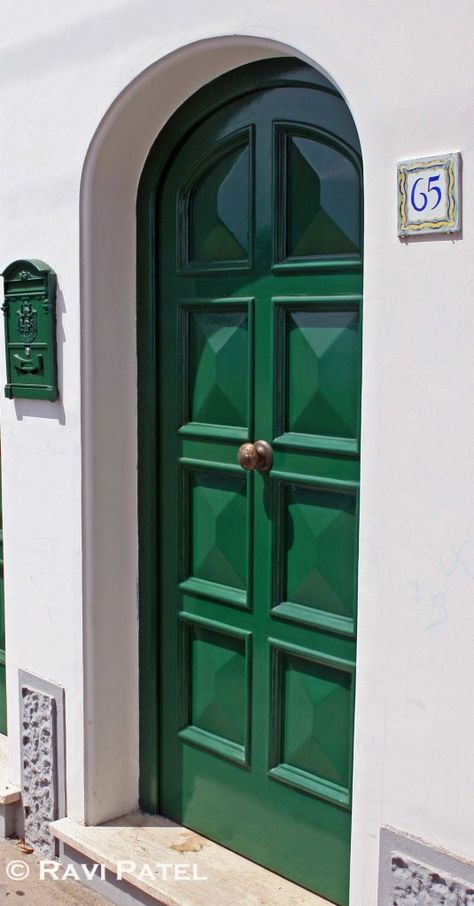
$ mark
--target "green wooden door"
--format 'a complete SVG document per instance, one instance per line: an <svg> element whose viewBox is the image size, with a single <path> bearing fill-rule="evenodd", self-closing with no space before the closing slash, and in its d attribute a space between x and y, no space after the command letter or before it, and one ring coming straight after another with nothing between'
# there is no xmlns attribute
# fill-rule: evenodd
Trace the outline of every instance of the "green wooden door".
<svg viewBox="0 0 474 906"><path fill-rule="evenodd" d="M340 904L347 903L350 841L358 509L362 265L361 162L356 130L344 101L320 75L305 86L300 63L294 77L233 99L202 119L174 151L161 184L157 205L159 446L160 668L160 812ZM241 443L264 438L273 447L273 465L269 473L244 471L235 459Z"/></svg>

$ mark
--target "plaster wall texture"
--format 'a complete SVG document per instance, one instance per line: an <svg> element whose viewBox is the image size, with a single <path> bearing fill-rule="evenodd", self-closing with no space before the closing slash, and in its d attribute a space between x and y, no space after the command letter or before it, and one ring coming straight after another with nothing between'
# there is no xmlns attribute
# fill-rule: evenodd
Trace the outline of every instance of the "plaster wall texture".
<svg viewBox="0 0 474 906"><path fill-rule="evenodd" d="M357 706L356 712L351 906L371 906L376 900L379 827L386 823L471 859L474 849L472 806L474 725L472 721L474 542L472 525L474 436L470 406L474 382L473 319L474 124L472 110L474 9L468 0L447 4L438 0L388 0L240 1L231 5L205 0L197 7L188 0L167 5L151 0L82 0L80 6L48 0L38 17L36 3L5 0L0 38L0 105L4 134L0 150L0 265L23 256L40 257L58 270L60 402L1 401L11 774L19 776L17 669L24 669L66 688L68 815L93 823L131 811L137 799L138 713L136 494L135 199L139 177L150 146L166 119L197 88L222 72L253 59L289 53L313 63L333 80L348 102L359 131L365 166L365 288ZM399 240L396 234L396 160L461 149L463 154L463 238Z"/></svg>

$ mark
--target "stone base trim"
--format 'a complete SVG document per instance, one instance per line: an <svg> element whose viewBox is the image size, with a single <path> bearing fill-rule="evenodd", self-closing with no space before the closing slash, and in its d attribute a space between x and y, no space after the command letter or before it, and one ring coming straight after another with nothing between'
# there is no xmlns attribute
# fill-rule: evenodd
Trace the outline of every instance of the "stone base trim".
<svg viewBox="0 0 474 906"><path fill-rule="evenodd" d="M51 857L54 853L53 841L49 831L49 824L54 821L57 813L56 716L55 699L23 684L21 690L21 700L20 704L22 727L22 788L24 812L25 839L36 849Z"/></svg>
<svg viewBox="0 0 474 906"><path fill-rule="evenodd" d="M51 859L57 854L57 846L49 828L50 823L65 814L64 702L62 689L39 678L20 671L19 676L20 693L21 749L21 774L25 840Z"/></svg>
<svg viewBox="0 0 474 906"><path fill-rule="evenodd" d="M427 906L427 904L443 904L443 906L474 906L474 864L458 858L442 850L436 849L424 842L404 834L392 828L382 828L380 836L380 866L378 906Z"/></svg>

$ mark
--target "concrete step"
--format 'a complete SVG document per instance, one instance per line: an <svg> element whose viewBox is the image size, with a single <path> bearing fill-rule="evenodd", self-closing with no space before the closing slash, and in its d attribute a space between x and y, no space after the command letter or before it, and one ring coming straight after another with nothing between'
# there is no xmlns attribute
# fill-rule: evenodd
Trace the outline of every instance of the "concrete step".
<svg viewBox="0 0 474 906"><path fill-rule="evenodd" d="M163 817L135 812L97 827L86 827L66 817L51 824L51 831L61 844L61 857L64 863L75 867L77 878L119 906L132 906L139 903L143 906L267 906L330 906L327 901L213 842ZM83 866L85 862L90 869L95 864L104 866L102 879L98 868L92 881L87 883Z"/></svg>

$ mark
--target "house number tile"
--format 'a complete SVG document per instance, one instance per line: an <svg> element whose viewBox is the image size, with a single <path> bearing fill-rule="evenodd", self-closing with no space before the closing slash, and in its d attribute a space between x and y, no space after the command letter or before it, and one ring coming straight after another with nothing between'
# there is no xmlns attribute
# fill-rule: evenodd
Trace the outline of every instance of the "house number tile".
<svg viewBox="0 0 474 906"><path fill-rule="evenodd" d="M461 227L461 202L460 179L461 156L458 152L444 155L398 162L398 235L406 237L423 234L457 233Z"/></svg>

